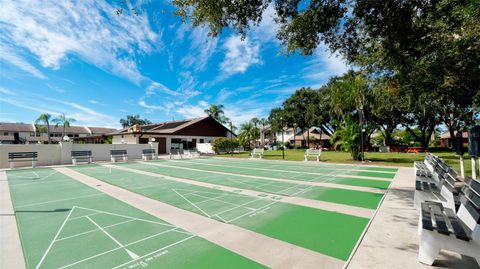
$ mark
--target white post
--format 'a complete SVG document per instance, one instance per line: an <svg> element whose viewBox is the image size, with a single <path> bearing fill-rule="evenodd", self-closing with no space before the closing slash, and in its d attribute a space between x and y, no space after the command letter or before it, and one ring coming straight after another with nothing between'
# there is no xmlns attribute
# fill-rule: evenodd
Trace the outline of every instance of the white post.
<svg viewBox="0 0 480 269"><path fill-rule="evenodd" d="M472 178L475 179L476 179L476 158L474 157L471 158L472 166Z"/></svg>
<svg viewBox="0 0 480 269"><path fill-rule="evenodd" d="M463 155L460 155L460 164L461 176L464 180L465 178L465 174L464 163L464 159Z"/></svg>

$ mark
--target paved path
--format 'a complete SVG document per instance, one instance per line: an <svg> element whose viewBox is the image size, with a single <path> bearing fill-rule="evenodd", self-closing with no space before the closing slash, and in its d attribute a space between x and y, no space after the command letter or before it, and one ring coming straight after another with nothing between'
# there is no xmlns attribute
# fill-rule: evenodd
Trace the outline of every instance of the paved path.
<svg viewBox="0 0 480 269"><path fill-rule="evenodd" d="M330 211L362 217L369 218L373 215L375 211L371 209L340 204L322 201L303 198L300 197L284 196L277 194L273 194L282 197L281 202L298 205L315 208L323 210ZM106 167L109 167L154 177L167 179L185 183L200 186L211 188L221 188L222 190L231 191L239 190L239 188L230 187L222 185L215 184L175 177L167 176L155 173L119 166L102 164ZM242 194L257 197L261 195L273 196L271 193L260 192L246 189L242 189Z"/></svg>
<svg viewBox="0 0 480 269"><path fill-rule="evenodd" d="M384 193L385 191L380 189L367 187L346 185L331 183L321 182L305 181L288 179L267 177L241 174L235 173L230 173L218 171L205 170L194 168L171 165L168 165L163 163L141 162L139 163L163 167L167 167L171 168L188 170L192 171L207 172L213 174L217 174L230 176L234 175L234 176L250 178L254 178L273 181L292 183L297 185L314 186L345 189L360 191L376 193Z"/></svg>
<svg viewBox="0 0 480 269"><path fill-rule="evenodd" d="M7 175L5 171L0 171L0 268L10 268L21 269L26 268L25 261L23 254L23 251L16 223L15 212L13 208L10 192L7 179Z"/></svg>
<svg viewBox="0 0 480 269"><path fill-rule="evenodd" d="M229 224L223 223L146 197L115 186L80 173L67 168L56 168L56 170L74 179L135 207L194 234L243 256L272 268L318 268L319 264L324 268L341 268L344 262L335 258L328 256L275 239Z"/></svg>
<svg viewBox="0 0 480 269"><path fill-rule="evenodd" d="M418 268L479 268L474 259L462 256L452 252L442 251L436 262L431 266L423 265L417 261L419 237L417 232L419 213L413 207L414 184L413 168L400 168L395 177L385 198L352 259L347 268L352 269L376 268L403 269L407 268L411 269Z"/></svg>

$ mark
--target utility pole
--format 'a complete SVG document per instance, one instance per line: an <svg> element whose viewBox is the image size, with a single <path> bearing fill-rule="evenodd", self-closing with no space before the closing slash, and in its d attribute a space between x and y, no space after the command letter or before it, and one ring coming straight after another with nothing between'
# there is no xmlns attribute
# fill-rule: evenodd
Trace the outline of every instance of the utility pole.
<svg viewBox="0 0 480 269"><path fill-rule="evenodd" d="M230 122L230 140L231 156L233 156L233 124L231 120Z"/></svg>
<svg viewBox="0 0 480 269"><path fill-rule="evenodd" d="M286 159L285 158L285 154L284 153L285 149L284 136L284 130L283 117L281 117L280 120L281 120L282 136L282 160Z"/></svg>

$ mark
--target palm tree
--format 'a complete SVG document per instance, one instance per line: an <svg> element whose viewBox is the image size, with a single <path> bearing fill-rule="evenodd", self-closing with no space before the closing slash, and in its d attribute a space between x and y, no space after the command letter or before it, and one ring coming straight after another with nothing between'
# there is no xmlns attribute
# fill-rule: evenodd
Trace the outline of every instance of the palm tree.
<svg viewBox="0 0 480 269"><path fill-rule="evenodd" d="M251 121L241 124L239 134L239 138L241 142L242 140L242 144L247 145L251 148L251 147L255 145L255 141L259 136L259 130Z"/></svg>
<svg viewBox="0 0 480 269"><path fill-rule="evenodd" d="M72 123L76 121L74 118L67 118L63 112L61 115L51 121L54 123L55 123L55 128L56 128L60 125L62 125L62 140L65 135L65 128L70 127Z"/></svg>
<svg viewBox="0 0 480 269"><path fill-rule="evenodd" d="M225 117L223 107L224 109L224 106L220 104L210 104L209 108L204 110L205 113L209 116L221 123L224 124L225 124L228 122L228 118Z"/></svg>
<svg viewBox="0 0 480 269"><path fill-rule="evenodd" d="M35 125L37 125L37 130L38 128L40 132L44 132L46 131L48 139L48 144L52 143L51 142L50 131L50 123L51 115L47 113L43 113L45 114L41 114L37 119L36 118ZM38 126L38 123L42 121L45 126Z"/></svg>
<svg viewBox="0 0 480 269"><path fill-rule="evenodd" d="M260 126L261 126L260 130L260 134L262 147L265 147L265 129L268 124L268 120L264 118L261 118L259 121Z"/></svg>

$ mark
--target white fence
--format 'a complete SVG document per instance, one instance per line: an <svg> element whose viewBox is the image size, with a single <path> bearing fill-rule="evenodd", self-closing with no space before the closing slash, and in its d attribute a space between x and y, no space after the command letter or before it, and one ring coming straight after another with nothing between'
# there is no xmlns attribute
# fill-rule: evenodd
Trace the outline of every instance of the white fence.
<svg viewBox="0 0 480 269"><path fill-rule="evenodd" d="M37 165L40 166L66 164L72 164L71 151L83 151L88 150L92 151L93 161L110 161L110 150L127 150L129 160L130 159L141 159L143 149L158 149L158 143L146 144L74 144L66 142L68 143L52 144L0 144L0 168L9 168L8 153L13 152L38 152L38 156ZM31 161L15 161L15 167L20 167L31 166Z"/></svg>

